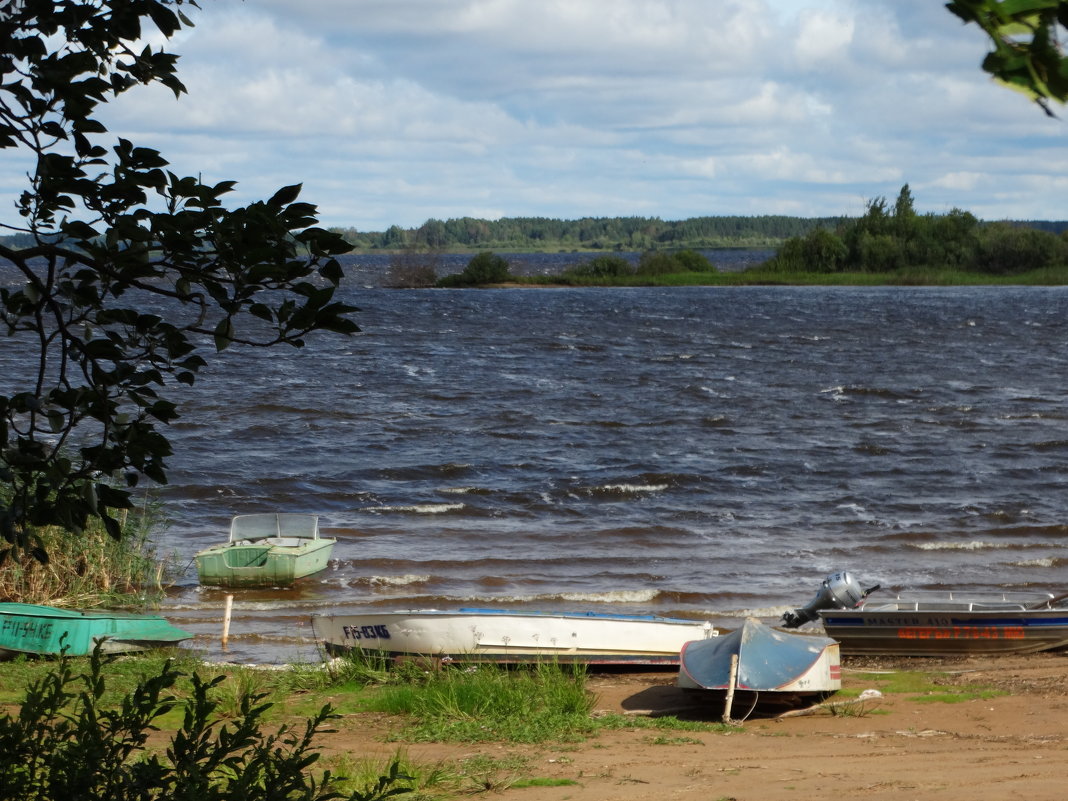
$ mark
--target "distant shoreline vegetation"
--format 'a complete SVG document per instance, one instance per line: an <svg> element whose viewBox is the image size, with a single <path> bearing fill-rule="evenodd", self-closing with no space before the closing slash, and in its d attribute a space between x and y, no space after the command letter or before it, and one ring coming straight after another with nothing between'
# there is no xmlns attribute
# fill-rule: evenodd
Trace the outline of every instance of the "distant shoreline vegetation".
<svg viewBox="0 0 1068 801"><path fill-rule="evenodd" d="M392 252L387 285L400 288L520 285L537 286L643 286L817 284L867 285L1068 284L1068 221L981 221L969 212L956 209L944 214L918 214L907 183L891 206L882 196L868 202L865 214L859 218L703 217L673 223L650 218L610 218L569 221L534 218L509 218L493 222L472 220L429 221L417 229L403 230L395 226L383 234L360 234L339 230L351 242ZM555 275L512 275L507 258L496 252L590 252L590 257ZM775 249L772 258L741 271L722 272L699 251L730 249ZM463 272L440 276L440 260L444 253L471 252L476 252ZM637 265L618 253L642 251Z"/></svg>
<svg viewBox="0 0 1068 801"><path fill-rule="evenodd" d="M404 229L395 225L383 232L360 232L351 228L332 228L354 246L354 251L398 251L413 247L452 252L490 250L503 252L640 251L662 249L771 248L792 237L802 236L819 227L834 227L846 221L846 217L805 218L769 215L765 216L711 216L672 221L642 217L612 217L569 220L534 217L520 217L485 220L466 217L444 221L431 219L416 228Z"/></svg>
<svg viewBox="0 0 1068 801"><path fill-rule="evenodd" d="M810 285L879 285L1068 284L1068 221L981 221L969 212L955 209L943 214L918 214L907 183L891 206L883 196L870 200L861 217L709 216L672 221L643 217L612 217L569 220L535 217L520 217L485 220L466 217L443 221L432 219L415 228L392 226L384 232L359 232L351 228L331 228L353 246L352 255L381 253L391 261L384 283L388 287L565 286ZM512 275L507 254L576 254L570 265L555 275ZM719 269L701 251L769 251L775 255L744 269ZM445 255L474 254L464 271L444 270ZM0 237L10 247L31 247L32 235L18 234Z"/></svg>

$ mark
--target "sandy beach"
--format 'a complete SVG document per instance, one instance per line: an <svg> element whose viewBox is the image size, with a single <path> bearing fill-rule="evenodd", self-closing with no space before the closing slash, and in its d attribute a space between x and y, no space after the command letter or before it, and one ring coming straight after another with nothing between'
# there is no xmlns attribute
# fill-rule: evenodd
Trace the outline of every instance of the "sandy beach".
<svg viewBox="0 0 1068 801"><path fill-rule="evenodd" d="M643 801L650 798L702 801L769 801L825 798L916 799L947 801L1060 801L1068 796L1068 654L1052 653L1026 656L976 657L943 660L843 659L843 687L861 690L876 686L871 676L897 670L937 671L945 685L978 685L1003 691L1004 695L948 703L906 693L888 693L859 715L834 715L825 711L805 716L746 720L729 732L660 731L640 728L603 733L578 744L517 745L507 744L411 744L402 746L414 761L461 760L480 753L498 759L514 755L528 760L523 775L574 780L577 785L494 789L492 796L525 801ZM588 686L597 696L597 709L639 716L675 713L693 700L675 687L672 673L591 675ZM384 741L392 721L353 714L319 741L321 753L392 754L399 744ZM718 721L721 711L690 706L680 717Z"/></svg>

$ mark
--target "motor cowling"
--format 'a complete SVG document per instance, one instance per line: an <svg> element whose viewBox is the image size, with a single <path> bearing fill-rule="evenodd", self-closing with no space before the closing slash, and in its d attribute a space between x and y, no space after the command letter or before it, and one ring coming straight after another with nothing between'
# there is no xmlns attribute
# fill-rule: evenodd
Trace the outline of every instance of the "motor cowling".
<svg viewBox="0 0 1068 801"><path fill-rule="evenodd" d="M820 609L848 609L855 608L872 592L878 589L878 584L864 591L852 575L844 571L839 571L828 576L821 584L814 598L805 606L783 614L782 619L784 628L795 628L817 618Z"/></svg>

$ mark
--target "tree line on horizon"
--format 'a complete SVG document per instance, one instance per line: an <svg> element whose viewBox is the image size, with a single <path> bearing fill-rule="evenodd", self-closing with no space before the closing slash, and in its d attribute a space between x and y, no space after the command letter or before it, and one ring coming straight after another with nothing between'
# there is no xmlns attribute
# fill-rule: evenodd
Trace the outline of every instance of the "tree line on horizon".
<svg viewBox="0 0 1068 801"><path fill-rule="evenodd" d="M704 216L675 221L663 220L657 217L585 217L573 220L539 217L508 217L492 220L463 217L446 220L430 219L418 227L406 228L394 225L381 232L361 232L354 228L336 227L331 229L353 245L353 250L412 251L470 251L491 250L568 251L573 250L642 252L650 250L737 248L776 248L791 240L804 239L818 231L841 231L879 214L872 201L863 217L840 216L807 218L781 215L739 216ZM1020 228L1059 234L1068 230L1068 221L1016 220L996 223L1014 229ZM923 220L969 213L954 209L949 215L912 215Z"/></svg>
<svg viewBox="0 0 1068 801"><path fill-rule="evenodd" d="M358 250L380 250L393 251L411 248L433 250L558 250L639 251L658 249L737 247L772 247L791 237L804 235L815 228L839 225L846 217L803 218L780 215L758 216L705 216L676 221L663 220L657 217L587 217L571 220L541 217L505 217L495 220L464 217L445 220L429 219L420 226L406 229L394 224L382 232L362 232L352 228L333 228Z"/></svg>

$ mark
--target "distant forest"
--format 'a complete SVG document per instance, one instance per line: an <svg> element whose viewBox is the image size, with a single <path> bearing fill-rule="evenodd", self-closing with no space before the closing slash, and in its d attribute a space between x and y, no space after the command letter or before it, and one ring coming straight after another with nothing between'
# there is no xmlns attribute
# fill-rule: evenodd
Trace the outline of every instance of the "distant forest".
<svg viewBox="0 0 1068 801"><path fill-rule="evenodd" d="M675 221L644 217L589 217L573 220L536 217L517 217L488 220L465 217L443 221L432 218L419 227L406 229L394 225L384 232L361 232L351 228L334 228L359 250L398 250L408 248L460 251L492 250L501 251L637 251L687 248L705 249L730 247L771 248L788 239L805 235L817 228L837 228L847 217L805 218L782 216L708 216Z"/></svg>
<svg viewBox="0 0 1068 801"><path fill-rule="evenodd" d="M764 216L704 216L675 221L644 217L587 217L575 220L535 217L515 217L489 220L466 217L443 221L432 218L418 227L405 229L395 225L383 232L361 232L354 228L332 227L354 245L354 251L385 251L424 250L460 252L494 251L515 252L628 251L741 248L777 248L789 240L807 236L819 230L837 231L863 218L845 216L813 218L768 215ZM1003 221L1002 225L1033 229L1058 234L1068 230L1068 221ZM0 241L11 247L31 247L34 243L33 235L24 233L0 237Z"/></svg>
<svg viewBox="0 0 1068 801"><path fill-rule="evenodd" d="M816 230L836 230L858 219L849 217L808 218L769 215L765 216L707 216L675 221L644 217L589 217L573 220L536 217L517 217L488 220L467 217L445 220L430 219L419 227L406 229L395 225L382 232L360 232L353 228L334 228L359 250L385 250L424 249L460 252L485 250L504 251L639 251L667 249L774 248L791 239L805 236ZM1032 228L1058 234L1068 229L1068 221L1013 221L1006 224L1016 227Z"/></svg>

